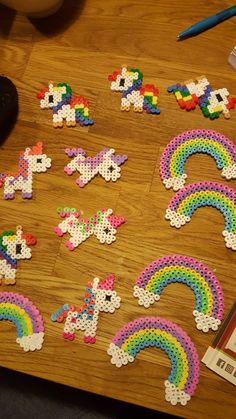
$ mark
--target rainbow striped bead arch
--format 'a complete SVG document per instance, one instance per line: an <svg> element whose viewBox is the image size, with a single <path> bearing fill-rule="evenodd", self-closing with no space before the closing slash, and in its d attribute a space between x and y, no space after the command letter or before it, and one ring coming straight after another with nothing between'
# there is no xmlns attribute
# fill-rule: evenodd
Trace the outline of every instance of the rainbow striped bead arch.
<svg viewBox="0 0 236 419"><path fill-rule="evenodd" d="M173 405L179 403L185 406L195 392L199 379L199 358L195 347L189 336L177 325L163 318L151 316L138 318L131 322L126 324L118 331L110 344L107 352L111 357L111 363L119 367L134 361L137 354L143 349L149 347L158 347L166 352L171 362L171 372L168 378L165 382L165 399Z"/></svg>
<svg viewBox="0 0 236 419"><path fill-rule="evenodd" d="M134 288L133 295L138 299L139 305L143 306L147 308L156 301L159 301L161 293L166 286L175 282L184 284L191 287L195 295L196 301L195 308L193 312L195 319L197 329L207 333L211 329L215 332L221 323L224 312L224 302L223 291L219 282L215 275L207 266L193 258L187 256L177 255L171 255L159 258L146 266L137 279Z"/></svg>
<svg viewBox="0 0 236 419"><path fill-rule="evenodd" d="M0 292L0 320L7 320L12 322L16 327L17 333L17 337L16 341L25 352L37 350L40 350L42 346L44 338L44 324L43 319L39 311L33 303L27 298L20 294L11 292Z"/></svg>
<svg viewBox="0 0 236 419"><path fill-rule="evenodd" d="M225 185L215 182L197 182L188 185L175 194L170 201L166 213L165 218L170 221L170 225L179 228L189 222L194 211L198 208L204 206L212 206L219 210L224 215L225 221L225 228L222 233L225 239L226 247L236 251L236 191Z"/></svg>
<svg viewBox="0 0 236 419"><path fill-rule="evenodd" d="M176 192L184 186L187 176L184 172L184 165L189 156L196 153L205 153L214 158L218 169L222 170L222 176L226 178L227 180L236 178L236 145L227 137L213 130L206 130L191 130L182 133L170 141L165 148L162 154L160 162L160 175L163 183L167 189L173 188Z"/></svg>

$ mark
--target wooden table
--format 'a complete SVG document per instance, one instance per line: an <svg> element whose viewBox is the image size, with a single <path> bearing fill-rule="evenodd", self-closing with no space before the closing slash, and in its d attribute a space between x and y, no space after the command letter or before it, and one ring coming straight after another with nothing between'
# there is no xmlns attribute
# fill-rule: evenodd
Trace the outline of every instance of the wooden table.
<svg viewBox="0 0 236 419"><path fill-rule="evenodd" d="M44 140L46 153L53 159L52 167L47 174L34 175L34 198L27 203L19 195L11 202L1 200L1 231L12 229L20 223L39 240L30 261L21 261L17 276L17 284L9 290L27 295L40 309L45 319L46 333L45 342L41 351L25 354L15 341L15 329L10 323L1 322L0 361L2 366L64 384L188 418L232 418L235 407L235 388L201 364L200 383L194 396L186 407L172 406L164 400L164 381L169 374L170 364L165 353L153 348L141 352L134 363L120 369L112 366L106 351L113 336L125 323L143 315L159 315L177 323L191 336L201 358L212 340L214 333L204 334L196 330L192 314L195 296L187 286L175 284L166 288L159 303L146 310L138 305L132 294L135 279L147 264L161 256L176 253L192 256L204 262L217 274L225 293L225 306L228 311L234 299L234 282L236 273L235 254L225 247L222 233L224 221L220 213L212 208L201 208L195 213L191 222L179 231L170 227L164 219L165 210L173 193L164 189L159 176L159 159L164 147L172 137L188 129L201 128L215 129L235 140L236 110L232 111L230 121L221 117L214 121L204 118L199 108L190 113L180 110L173 95L165 92L168 85L205 74L214 88L227 87L232 96L236 96L235 71L227 64L227 58L235 43L236 17L229 20L197 37L181 42L176 42L177 34L193 23L222 9L231 6L231 2L195 0L178 2L171 0L166 1L96 0L80 1L68 0L56 16L44 20L32 21L1 8L1 59L1 70L15 82L19 93L20 111L16 126L1 148L1 171L16 170L19 150ZM122 300L121 308L112 315L103 313L100 317L96 345L84 345L80 331L74 342L64 341L61 336L63 325L50 322L50 314L64 302L78 304L82 301L87 281L96 276L105 277L110 271L116 274L116 289ZM85 216L89 216L102 207L109 207L126 218L126 223L118 230L116 242L110 246L101 244L93 237L72 253L65 248L65 239L59 239L52 230L59 220L56 210L58 206L76 207L84 210ZM41 111L35 95L50 80L70 83L74 94L82 94L90 100L91 114L96 122L93 127L55 130L52 126L50 111ZM101 177L97 177L82 190L75 185L75 178L65 176L62 169L69 161L63 150L67 147L84 147L90 156L107 147L114 147L119 154L128 154L129 160L122 168L122 178L116 183L107 185ZM161 115L156 117L145 114L125 113L120 112L120 94L112 93L106 76L114 70L119 70L123 63L140 69L144 75L144 83L153 83L159 87ZM197 155L187 160L186 169L189 183L200 180L213 180L225 183L211 158L205 155ZM235 180L228 184L235 188ZM1 291L10 289L6 286L2 286Z"/></svg>

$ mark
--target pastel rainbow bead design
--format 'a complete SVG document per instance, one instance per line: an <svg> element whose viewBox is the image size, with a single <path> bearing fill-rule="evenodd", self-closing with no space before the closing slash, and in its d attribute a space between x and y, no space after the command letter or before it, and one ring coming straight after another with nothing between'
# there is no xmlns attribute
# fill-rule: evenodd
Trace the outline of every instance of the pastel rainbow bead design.
<svg viewBox="0 0 236 419"><path fill-rule="evenodd" d="M162 181L167 189L173 188L176 192L184 186L187 176L184 172L184 165L189 156L196 153L204 153L208 154L215 159L216 163L218 169L222 170L222 176L226 178L227 180L236 178L236 145L227 137L213 130L206 130L193 130L184 132L171 140L165 148L162 154L160 162L160 174Z"/></svg>
<svg viewBox="0 0 236 419"><path fill-rule="evenodd" d="M7 320L12 322L16 327L17 333L17 337L16 341L25 352L30 351L41 350L44 338L44 324L43 319L39 311L33 303L32 301L20 294L15 293L11 292L0 292L0 320Z"/></svg>
<svg viewBox="0 0 236 419"><path fill-rule="evenodd" d="M172 255L159 258L146 266L137 279L134 288L133 294L138 300L138 304L147 308L156 301L159 301L161 293L166 286L175 282L184 284L192 288L196 298L195 308L193 312L195 319L197 329L207 333L211 329L215 332L221 323L224 312L224 302L223 291L219 282L215 275L207 266L193 258L179 255Z"/></svg>
<svg viewBox="0 0 236 419"><path fill-rule="evenodd" d="M170 201L166 213L165 218L170 221L170 225L179 228L189 222L194 211L198 208L204 206L212 206L220 210L224 216L225 220L225 228L222 233L225 239L226 247L236 251L236 191L225 185L215 182L197 182L188 185L175 194Z"/></svg>
<svg viewBox="0 0 236 419"><path fill-rule="evenodd" d="M195 391L199 380L199 358L195 347L189 336L177 325L163 318L147 316L149 317L142 317L124 325L116 334L109 346L107 353L111 356L111 363L119 367L134 361L137 354L143 349L147 347L158 347L166 352L171 362L171 372L168 378L165 382L165 399L173 405L177 404L186 405Z"/></svg>

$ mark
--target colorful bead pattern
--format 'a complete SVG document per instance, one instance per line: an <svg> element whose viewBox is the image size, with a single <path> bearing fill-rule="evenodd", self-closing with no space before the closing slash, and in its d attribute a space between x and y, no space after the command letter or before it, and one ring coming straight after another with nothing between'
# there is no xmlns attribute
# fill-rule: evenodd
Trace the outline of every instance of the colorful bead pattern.
<svg viewBox="0 0 236 419"><path fill-rule="evenodd" d="M65 324L63 334L63 338L71 341L75 339L75 332L79 330L84 331L84 342L88 344L92 344L96 342L96 338L97 326L100 312L112 313L119 308L121 299L113 289L115 277L111 273L108 277L101 281L97 278L94 278L92 282L88 282L84 299L84 302L82 306L77 308L73 305L65 304L54 313L52 314L51 319L52 321L62 323L65 319Z"/></svg>
<svg viewBox="0 0 236 419"><path fill-rule="evenodd" d="M225 88L214 90L205 76L202 76L198 78L196 83L194 80L185 81L183 85L179 83L168 87L167 91L174 94L181 109L186 109L184 110L190 111L194 109L199 105L201 109L204 116L213 119L218 118L222 112L226 119L230 118L230 114L229 110L234 108L236 104L236 98L229 97L229 91Z"/></svg>
<svg viewBox="0 0 236 419"><path fill-rule="evenodd" d="M188 185L175 194L172 198L167 208L165 218L170 221L170 225L179 228L189 222L194 211L198 208L204 206L213 206L221 211L225 218L225 229L222 233L225 239L226 247L236 251L236 191L222 184L215 182L197 182Z"/></svg>
<svg viewBox="0 0 236 419"><path fill-rule="evenodd" d="M3 232L0 236L0 285L2 282L2 278L5 285L12 285L16 283L16 279L17 260L22 259L31 259L31 250L29 246L35 245L38 241L30 234L23 234L22 226L17 226L15 235L13 231Z"/></svg>
<svg viewBox="0 0 236 419"><path fill-rule="evenodd" d="M158 347L166 352L171 362L171 372L168 378L165 382L165 399L173 405L179 403L185 406L194 393L199 380L199 358L195 347L189 336L177 325L163 318L150 316L139 318L125 325L117 332L110 345L107 352L111 357L111 363L119 367L126 365L130 362L133 362L138 352L147 347Z"/></svg>
<svg viewBox="0 0 236 419"><path fill-rule="evenodd" d="M215 159L217 167L222 170L222 176L226 178L227 180L236 178L236 147L234 143L222 134L211 130L190 130L192 131L187 131L173 138L166 146L162 154L160 162L160 174L162 181L167 189L173 188L176 192L184 186L187 176L184 172L184 165L188 157L196 153L207 153Z"/></svg>
<svg viewBox="0 0 236 419"><path fill-rule="evenodd" d="M160 110L157 106L158 95L159 91L155 86L151 84L147 84L142 86L143 79L143 75L140 70L131 68L129 71L124 65L121 71L116 71L108 76L108 80L111 81L111 91L122 92L121 107L121 111L129 111L132 104L135 112L141 112L145 111L150 114L159 114Z"/></svg>
<svg viewBox="0 0 236 419"><path fill-rule="evenodd" d="M224 302L223 291L217 278L213 272L209 270L207 266L190 257L178 255L173 255L160 258L147 265L137 279L134 288L133 296L139 299L138 304L147 308L156 301L159 301L161 293L167 285L175 282L184 284L192 288L196 298L196 304L193 313L195 320L197 329L207 333L211 329L215 332L221 323L224 312Z"/></svg>
<svg viewBox="0 0 236 419"><path fill-rule="evenodd" d="M119 226L125 222L124 218L120 216L116 216L112 215L113 211L112 209L105 209L103 208L94 215L88 219L85 219L81 217L79 212L74 208L59 208L58 211L60 217L65 219L54 229L56 234L60 237L68 232L71 237L66 243L67 248L72 251L93 234L98 239L100 243L105 243L110 244L116 240L116 233Z"/></svg>
<svg viewBox="0 0 236 419"><path fill-rule="evenodd" d="M81 148L77 149L66 149L65 152L69 157L74 157L67 166L65 166L64 170L68 175L72 175L76 171L80 172L80 177L76 179L76 183L81 189L89 182L99 173L106 181L117 181L121 176L120 172L121 170L119 166L126 161L128 157L126 155L120 156L114 156L115 150L107 148L98 153L95 157L86 157L85 151Z"/></svg>
<svg viewBox="0 0 236 419"><path fill-rule="evenodd" d="M19 168L17 173L0 173L0 187L4 186L4 199L9 200L14 199L15 191L22 191L22 199L28 199L32 198L33 178L33 173L39 173L46 172L51 166L51 159L45 154L43 154L43 143L39 141L36 145L31 148L26 148L24 152L19 152Z"/></svg>
<svg viewBox="0 0 236 419"><path fill-rule="evenodd" d="M11 292L0 292L0 320L7 320L12 322L16 327L17 333L17 337L16 341L25 352L39 350L41 350L44 339L44 324L43 319L39 311L33 303L32 301L20 294L15 293Z"/></svg>
<svg viewBox="0 0 236 419"><path fill-rule="evenodd" d="M63 127L64 119L66 122L66 126L70 127L74 127L78 122L80 126L88 126L93 124L95 122L89 118L89 102L82 96L75 96L72 100L72 90L70 86L66 83L59 83L54 87L53 82L49 82L49 87L41 90L37 93L37 98L40 99L40 109L52 109L53 113L53 125L55 128L59 127Z"/></svg>

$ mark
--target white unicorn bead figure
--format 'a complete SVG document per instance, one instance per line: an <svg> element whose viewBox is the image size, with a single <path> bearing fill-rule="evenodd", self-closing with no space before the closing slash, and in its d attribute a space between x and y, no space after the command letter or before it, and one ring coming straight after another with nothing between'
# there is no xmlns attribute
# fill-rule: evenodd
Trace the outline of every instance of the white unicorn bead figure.
<svg viewBox="0 0 236 419"><path fill-rule="evenodd" d="M77 247L84 241L92 235L95 235L100 242L109 244L113 243L116 239L116 235L117 229L121 224L125 222L124 218L120 216L114 216L112 209L105 209L103 208L91 217L89 219L85 219L81 217L79 212L74 209L66 208L63 211L60 207L58 211L60 215L63 220L58 226L54 228L55 233L60 237L64 235L65 233L69 233L70 239L66 241L65 245L69 250L73 251Z"/></svg>
<svg viewBox="0 0 236 419"><path fill-rule="evenodd" d="M96 334L98 321L100 312L112 313L120 307L121 300L113 288L115 279L113 274L111 274L101 281L96 276L92 282L88 282L84 299L84 302L82 306L77 308L73 305L65 304L50 316L52 321L61 323L61 322L65 321L63 336L66 339L71 341L75 339L75 335L76 331L80 330L84 332L84 342L88 344L92 344L96 342Z"/></svg>
<svg viewBox="0 0 236 419"><path fill-rule="evenodd" d="M85 151L81 148L77 149L66 149L65 152L69 157L75 157L64 167L64 172L71 176L77 170L80 174L79 178L76 179L76 183L81 189L99 173L107 182L111 180L111 181L115 182L120 178L121 174L120 175L121 170L119 166L127 160L127 155L120 156L118 155L114 156L115 150L107 148L98 153L93 157L86 157Z"/></svg>
<svg viewBox="0 0 236 419"><path fill-rule="evenodd" d="M17 226L15 235L12 231L8 232L3 232L0 236L0 285L2 281L6 285L12 285L16 283L16 279L17 260L24 259L31 259L31 250L29 246L35 245L38 241L30 234L23 234L22 226Z"/></svg>
<svg viewBox="0 0 236 419"><path fill-rule="evenodd" d="M43 154L43 143L39 141L36 145L31 148L26 148L24 152L19 152L19 170L15 173L8 172L6 173L0 173L0 187L4 186L4 199L9 200L14 199L15 193L17 191L22 191L22 199L28 199L32 198L33 186L33 173L39 173L46 172L51 166L51 159L45 154Z"/></svg>

